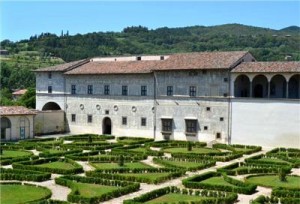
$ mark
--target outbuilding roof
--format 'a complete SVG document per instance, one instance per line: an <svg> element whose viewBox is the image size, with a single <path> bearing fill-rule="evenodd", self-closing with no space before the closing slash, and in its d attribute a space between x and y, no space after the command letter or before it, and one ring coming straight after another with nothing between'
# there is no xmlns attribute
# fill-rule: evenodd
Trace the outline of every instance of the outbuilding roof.
<svg viewBox="0 0 300 204"><path fill-rule="evenodd" d="M28 109L28 108L21 106L0 106L0 114L1 116L18 115L34 115L37 114L33 111Z"/></svg>
<svg viewBox="0 0 300 204"><path fill-rule="evenodd" d="M22 95L26 93L27 91L27 89L22 89L15 91L11 94L14 95Z"/></svg>
<svg viewBox="0 0 300 204"><path fill-rule="evenodd" d="M300 72L300 61L290 61L286 62L244 62L240 64L232 70L232 72L239 73L247 73L256 72L275 73L291 73Z"/></svg>
<svg viewBox="0 0 300 204"><path fill-rule="evenodd" d="M57 65L49 67L43 68L41 68L34 71L37 72L46 72L44 71L48 72L50 71L53 72L64 72L81 65L89 61L85 59L84 60L80 60L67 63Z"/></svg>

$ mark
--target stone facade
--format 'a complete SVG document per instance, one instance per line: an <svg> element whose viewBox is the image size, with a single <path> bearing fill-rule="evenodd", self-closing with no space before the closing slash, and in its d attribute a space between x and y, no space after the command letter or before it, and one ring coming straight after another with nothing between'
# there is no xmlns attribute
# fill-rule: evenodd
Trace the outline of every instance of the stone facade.
<svg viewBox="0 0 300 204"><path fill-rule="evenodd" d="M231 62L229 67L220 66L219 68L210 67L206 68L189 68L188 63L188 58L184 58L187 64L182 63L187 67L183 69L155 70L155 60L173 60L172 56L157 56L140 58L142 66L143 60L151 62L150 67L142 70L136 61L138 57L112 58L93 58L85 65L66 70L51 71L51 68L37 72L37 109L41 110L54 108L64 110L66 129L75 134L82 133L109 134L120 136L149 137L158 140L168 139L202 141L214 141L226 143L237 142L247 143L247 137L236 138L248 128L239 128L238 121L247 113L247 108L243 109L249 105L250 109L261 103L261 99L255 99L239 98L239 104L232 100L241 96L235 96L237 80L239 73L232 73L233 70L241 64L256 61L249 52ZM266 116L261 118L258 111L253 120L259 121ZM118 64L128 68L121 74ZM294 128L293 133L299 138L299 133ZM130 71L130 66L137 66L134 71ZM271 77L277 74L262 73ZM221 65L222 59L216 59ZM297 73L288 73L291 77ZM199 59L206 63L207 59ZM256 73L248 73L250 77ZM166 63L160 66L166 68ZM48 92L51 85L51 93ZM294 118L293 123L298 120ZM240 83L240 87L245 86ZM290 103L286 103L288 107Z"/></svg>

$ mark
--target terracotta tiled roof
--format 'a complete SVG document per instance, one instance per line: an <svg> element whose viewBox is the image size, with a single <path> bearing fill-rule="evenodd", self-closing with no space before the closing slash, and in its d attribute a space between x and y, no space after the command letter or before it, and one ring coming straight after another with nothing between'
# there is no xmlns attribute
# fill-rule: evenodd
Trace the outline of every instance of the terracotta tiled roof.
<svg viewBox="0 0 300 204"><path fill-rule="evenodd" d="M29 109L22 106L0 106L0 114L1 116L14 115L35 115L36 113L34 111L30 110Z"/></svg>
<svg viewBox="0 0 300 204"><path fill-rule="evenodd" d="M22 90L18 90L12 93L12 95L22 95L26 93L27 91L27 89L20 89Z"/></svg>
<svg viewBox="0 0 300 204"><path fill-rule="evenodd" d="M170 55L170 57L166 60L162 61L162 63L159 63L155 69L156 70L175 70L198 69L227 69L229 68L240 59L249 52L241 51L232 51L230 52L204 52L194 53L178 54Z"/></svg>
<svg viewBox="0 0 300 204"><path fill-rule="evenodd" d="M298 72L299 74L300 70L300 61L289 61L287 62L244 62L242 63L232 70L232 72L240 73L251 72L279 72L277 73L283 72L281 73L288 72L293 73Z"/></svg>
<svg viewBox="0 0 300 204"><path fill-rule="evenodd" d="M151 71L156 65L156 64L161 61L118 61L114 62L90 62L70 71L66 72L66 74L121 74L140 73L150 73Z"/></svg>
<svg viewBox="0 0 300 204"><path fill-rule="evenodd" d="M241 58L249 52L238 51L236 52L209 52L191 53L177 54L169 55L168 59L162 60L121 61L91 62L82 65L70 71L66 72L66 74L115 74L138 73L149 73L153 71L168 70L179 70L202 69L228 69Z"/></svg>
<svg viewBox="0 0 300 204"><path fill-rule="evenodd" d="M81 65L82 63L86 62L86 59L82 60L80 60L71 62L58 65L52 66L51 67L41 68L34 71L37 72L42 72L46 71L49 72L49 71L54 72L63 72L71 69Z"/></svg>

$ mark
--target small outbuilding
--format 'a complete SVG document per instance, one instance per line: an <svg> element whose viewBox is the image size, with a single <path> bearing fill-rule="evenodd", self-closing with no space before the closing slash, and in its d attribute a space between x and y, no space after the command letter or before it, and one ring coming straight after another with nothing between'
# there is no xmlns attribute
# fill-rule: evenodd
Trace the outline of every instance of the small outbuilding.
<svg viewBox="0 0 300 204"><path fill-rule="evenodd" d="M21 106L0 106L0 115L1 121L0 125L1 129L1 140L9 141L12 140L20 140L32 138L34 137L34 117L36 114L34 111L30 110L25 107Z"/></svg>

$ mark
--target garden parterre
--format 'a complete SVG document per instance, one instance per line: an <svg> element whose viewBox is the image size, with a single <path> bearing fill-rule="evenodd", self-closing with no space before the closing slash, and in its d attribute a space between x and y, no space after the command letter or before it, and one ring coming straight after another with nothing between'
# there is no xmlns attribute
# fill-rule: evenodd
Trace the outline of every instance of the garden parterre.
<svg viewBox="0 0 300 204"><path fill-rule="evenodd" d="M16 180L24 182L33 182L37 185L55 177L56 184L70 188L71 192L65 201L53 200L48 196L36 202L41 203L62 203L66 202L81 203L95 203L104 202L119 197L126 203L232 203L236 201L239 194L250 194L254 193L257 185L266 186L256 180L278 179L270 188L274 189L270 197L263 197L269 202L274 200L279 202L298 201L299 196L296 192L299 177L288 175L292 168L299 167L299 159L300 150L296 149L277 148L265 154L256 153L261 151L261 147L253 146L214 144L212 148L208 148L204 142L166 141L155 142L150 139L127 137L115 138L111 136L85 134L59 138L37 139L1 144L1 180L8 182ZM127 200L126 196L140 191L140 184L151 185L154 190ZM159 188L165 183L175 179L181 179L183 184L175 187ZM79 161L96 168L92 171L84 171ZM243 181L237 180L235 176L245 174L249 176ZM236 161L235 159L241 158L248 154L246 161ZM229 164L217 169L215 165L220 163ZM40 155L33 155L32 150L37 151ZM203 174L207 168L213 171ZM151 157L150 163L143 162ZM284 176L285 181L278 180ZM256 156L250 156L255 152ZM12 170L8 165L12 164ZM255 179L259 177L264 179Z"/></svg>

